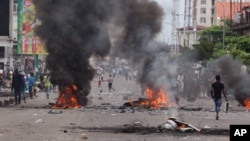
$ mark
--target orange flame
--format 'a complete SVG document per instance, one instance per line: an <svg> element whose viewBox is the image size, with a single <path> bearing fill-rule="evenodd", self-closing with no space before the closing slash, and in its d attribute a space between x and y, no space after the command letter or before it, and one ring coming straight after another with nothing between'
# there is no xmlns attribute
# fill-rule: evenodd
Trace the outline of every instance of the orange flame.
<svg viewBox="0 0 250 141"><path fill-rule="evenodd" d="M143 107L144 106L156 109L156 108L160 108L165 106L170 107L174 106L173 105L170 101L169 98L163 89L157 90L152 89L148 87L146 89L147 99L149 100L145 101L143 101L140 103Z"/></svg>
<svg viewBox="0 0 250 141"><path fill-rule="evenodd" d="M249 110L250 110L250 98L246 98L244 102L245 107Z"/></svg>
<svg viewBox="0 0 250 141"><path fill-rule="evenodd" d="M178 127L181 128L185 128L188 127L184 124L182 124Z"/></svg>
<svg viewBox="0 0 250 141"><path fill-rule="evenodd" d="M51 107L55 109L60 108L65 108L63 109L70 108L78 108L82 107L78 99L77 98L76 91L78 90L76 85L71 85L73 86L66 87L64 91L64 92L61 93L55 105L54 105Z"/></svg>

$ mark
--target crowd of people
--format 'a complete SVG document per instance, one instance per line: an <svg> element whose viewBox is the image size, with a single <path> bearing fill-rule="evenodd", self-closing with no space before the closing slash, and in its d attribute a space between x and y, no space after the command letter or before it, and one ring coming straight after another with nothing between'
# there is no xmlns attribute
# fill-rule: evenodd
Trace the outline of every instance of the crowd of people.
<svg viewBox="0 0 250 141"><path fill-rule="evenodd" d="M193 69L186 70L184 71L180 69L177 73L176 78L176 87L175 89L179 98L186 98L192 101L192 98L203 97L210 97L214 99L216 115L216 119L219 119L219 113L222 101L222 93L227 101L226 90L224 90L224 84L220 80L220 76L215 77L214 72L207 68L201 68L198 72ZM15 69L11 78L11 91L13 91L15 96L15 104L21 104L21 100L22 98L25 104L27 98L32 99L37 96L37 92L38 88L45 93L46 98L49 99L51 89L54 89L51 83L49 74L43 74L45 75L40 74L40 80L39 87L36 83L34 76L32 72L27 75L22 71L18 71L18 69ZM105 67L100 67L96 70L96 74L98 78L98 87L102 92L102 84L106 82L109 92L115 91L114 86L113 88L114 78L118 76L123 78L128 81L131 80L136 79L138 72L134 70L127 67L116 67L118 68L111 67L103 68ZM0 76L0 91L4 79ZM108 74L108 78L104 78L104 74ZM216 77L216 83L214 81Z"/></svg>
<svg viewBox="0 0 250 141"><path fill-rule="evenodd" d="M39 96L37 94L38 89L45 92L47 99L49 99L50 91L52 84L51 86L50 80L50 76L47 74L43 74L45 75L40 74L40 83L38 88L38 86L35 79L34 74L35 73L31 72L30 73L26 75L23 71L18 71L18 69L15 69L10 79L11 91L14 92L15 100L15 105L21 104L21 100L23 99L24 103L26 103L26 99L28 98L32 99Z"/></svg>

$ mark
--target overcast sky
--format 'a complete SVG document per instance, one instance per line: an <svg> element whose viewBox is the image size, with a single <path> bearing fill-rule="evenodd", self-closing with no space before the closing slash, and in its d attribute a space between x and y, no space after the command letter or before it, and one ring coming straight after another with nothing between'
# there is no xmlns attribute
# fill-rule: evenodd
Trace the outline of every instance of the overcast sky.
<svg viewBox="0 0 250 141"><path fill-rule="evenodd" d="M185 0L155 0L156 1L161 5L164 10L165 16L164 15L163 29L161 33L158 37L157 40L163 41L167 43L174 43L173 40L174 40L171 33L172 33L172 29L173 27L171 21L172 23L172 12L174 12L174 1L178 4L176 8L176 13L181 14L179 15L184 15L184 8ZM183 16L179 16L178 21L175 22L177 22L176 25L177 28L185 26L184 25L184 18Z"/></svg>

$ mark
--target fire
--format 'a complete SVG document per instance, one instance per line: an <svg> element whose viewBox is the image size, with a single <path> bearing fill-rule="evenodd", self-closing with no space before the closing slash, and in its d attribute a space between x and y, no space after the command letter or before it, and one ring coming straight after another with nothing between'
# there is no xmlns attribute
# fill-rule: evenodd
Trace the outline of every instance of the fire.
<svg viewBox="0 0 250 141"><path fill-rule="evenodd" d="M250 110L250 98L246 98L244 102L245 107L249 110Z"/></svg>
<svg viewBox="0 0 250 141"><path fill-rule="evenodd" d="M178 127L181 128L185 128L188 127L184 124L182 124Z"/></svg>
<svg viewBox="0 0 250 141"><path fill-rule="evenodd" d="M63 109L70 108L80 108L81 106L81 105L78 99L77 98L76 91L78 90L76 85L71 85L73 86L66 87L64 91L64 92L61 93L55 105L52 106L52 108L65 108Z"/></svg>
<svg viewBox="0 0 250 141"><path fill-rule="evenodd" d="M147 100L143 101L140 102L141 105L145 107L148 107L156 109L156 108L160 108L166 106L171 107L174 105L170 102L169 98L163 89L157 90L155 90L151 88L148 87L146 88Z"/></svg>

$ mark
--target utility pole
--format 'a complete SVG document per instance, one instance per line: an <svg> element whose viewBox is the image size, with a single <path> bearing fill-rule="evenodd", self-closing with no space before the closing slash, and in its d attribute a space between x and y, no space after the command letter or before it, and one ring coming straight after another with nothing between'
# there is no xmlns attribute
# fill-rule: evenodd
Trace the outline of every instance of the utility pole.
<svg viewBox="0 0 250 141"><path fill-rule="evenodd" d="M174 10L172 12L172 23L171 21L172 29L172 34L171 32L172 36L172 40L174 43L173 47L172 48L174 56L176 56L178 51L178 43L177 28L178 19L177 12L177 8L179 5L178 1L174 0L173 0L174 4Z"/></svg>
<svg viewBox="0 0 250 141"><path fill-rule="evenodd" d="M176 15L175 17L176 9L176 0L172 0L174 1L174 10L172 12L172 23L171 21L172 29L172 34L171 32L172 36L173 45L170 46L172 46L171 49L172 51L171 52L173 55L174 57L176 54L176 33L175 35L176 27Z"/></svg>
<svg viewBox="0 0 250 141"><path fill-rule="evenodd" d="M190 31L191 15L191 10L193 9L192 6L192 1L194 0L185 0L184 16L184 43L185 47L190 47L189 43L190 37Z"/></svg>
<svg viewBox="0 0 250 141"><path fill-rule="evenodd" d="M222 2L221 1L217 1L221 6L223 9L223 18L220 17L221 22L223 22L223 32L222 37L223 41L222 46L223 44L223 49L224 51L225 41L225 8Z"/></svg>

